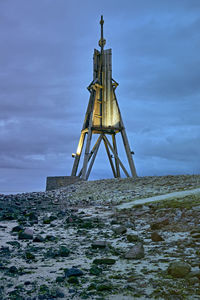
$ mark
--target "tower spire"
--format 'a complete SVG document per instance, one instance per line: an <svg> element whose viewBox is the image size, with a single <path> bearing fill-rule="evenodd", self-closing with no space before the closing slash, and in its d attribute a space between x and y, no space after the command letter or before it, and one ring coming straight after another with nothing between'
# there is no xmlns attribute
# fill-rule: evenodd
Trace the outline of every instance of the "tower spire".
<svg viewBox="0 0 200 300"><path fill-rule="evenodd" d="M103 36L103 23L104 25L103 15L101 15L100 26L101 24L101 39L99 41L99 45L101 48L101 54L103 51L103 49L106 43L106 41Z"/></svg>

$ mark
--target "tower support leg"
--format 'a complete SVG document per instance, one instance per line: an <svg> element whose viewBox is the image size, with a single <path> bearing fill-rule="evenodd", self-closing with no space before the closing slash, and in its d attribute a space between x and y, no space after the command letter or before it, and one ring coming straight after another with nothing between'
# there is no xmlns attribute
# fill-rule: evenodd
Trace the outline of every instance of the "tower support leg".
<svg viewBox="0 0 200 300"><path fill-rule="evenodd" d="M137 175L135 167L132 156L130 148L128 141L128 140L125 129L123 128L121 132L122 138L126 152L130 168L132 176L133 177L137 177Z"/></svg>
<svg viewBox="0 0 200 300"><path fill-rule="evenodd" d="M87 165L89 160L90 148L91 141L92 135L92 131L90 127L88 132L86 145L84 159L83 163L82 178L85 179L86 179Z"/></svg>
<svg viewBox="0 0 200 300"><path fill-rule="evenodd" d="M100 137L98 139L96 144L95 145L95 149L92 155L92 158L86 174L86 179L87 181L89 176L93 165L98 151L102 138L102 135L100 135Z"/></svg>
<svg viewBox="0 0 200 300"><path fill-rule="evenodd" d="M115 134L116 133L112 134L113 148L115 151L118 156L117 147L116 141ZM117 159L115 158L116 173L117 177L120 177L120 172L119 163Z"/></svg>
<svg viewBox="0 0 200 300"><path fill-rule="evenodd" d="M115 178L117 177L114 165L112 159L110 152L108 147L107 142L105 138L103 138L104 143L108 157L112 170L113 174Z"/></svg>
<svg viewBox="0 0 200 300"><path fill-rule="evenodd" d="M94 103L96 91L92 91L91 96L91 107L89 119L88 130L87 140L86 145L84 159L83 163L82 178L85 179L86 179L87 166L89 159L90 151L90 147L92 135L92 122L94 106Z"/></svg>
<svg viewBox="0 0 200 300"><path fill-rule="evenodd" d="M72 170L71 176L76 176L77 171L80 159L80 158L82 151L84 143L85 137L85 132L82 132L80 137L77 149L75 158Z"/></svg>
<svg viewBox="0 0 200 300"><path fill-rule="evenodd" d="M117 160L118 160L119 164L127 177L130 177L126 169L123 164L119 158L117 154L111 145L109 141L105 135L104 134L104 138L106 141L114 156Z"/></svg>
<svg viewBox="0 0 200 300"><path fill-rule="evenodd" d="M88 162L89 162L91 158L94 153L97 146L101 137L102 136L99 136L96 142L91 151L89 155ZM82 168L79 173L78 176L79 177L81 177L83 169L84 168Z"/></svg>

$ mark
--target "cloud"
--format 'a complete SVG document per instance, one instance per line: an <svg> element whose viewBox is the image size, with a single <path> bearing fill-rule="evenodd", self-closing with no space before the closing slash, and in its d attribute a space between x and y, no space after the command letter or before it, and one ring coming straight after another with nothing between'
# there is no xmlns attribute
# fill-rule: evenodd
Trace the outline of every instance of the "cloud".
<svg viewBox="0 0 200 300"><path fill-rule="evenodd" d="M195 0L172 1L124 1L102 0L101 4L90 1L59 1L19 0L15 2L9 0L0 2L0 27L1 49L0 62L1 66L0 75L0 191L44 189L46 176L70 174L73 161L71 155L76 149L89 98L89 94L86 88L92 79L92 64L93 48L97 48L100 35L99 18L104 13L106 46L113 48L113 76L120 84L117 90L117 96L130 143L136 154L134 157L139 175L154 175L199 172L198 160L199 156L199 112L200 106L199 97L200 93L199 80L199 56L200 38L199 30L200 20L199 16L200 8L199 1ZM91 179L103 178L112 176L105 151L102 146L91 174ZM119 150L122 160L126 159L122 143L119 136Z"/></svg>

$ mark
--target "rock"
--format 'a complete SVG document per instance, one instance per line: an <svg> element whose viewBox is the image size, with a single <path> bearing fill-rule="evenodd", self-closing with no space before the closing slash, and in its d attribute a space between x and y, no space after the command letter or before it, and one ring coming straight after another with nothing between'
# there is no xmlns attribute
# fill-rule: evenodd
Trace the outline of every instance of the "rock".
<svg viewBox="0 0 200 300"><path fill-rule="evenodd" d="M45 241L49 241L52 242L56 240L57 238L55 236L51 235L47 235L45 238Z"/></svg>
<svg viewBox="0 0 200 300"><path fill-rule="evenodd" d="M18 273L18 270L16 266L11 266L8 270L9 273L16 274Z"/></svg>
<svg viewBox="0 0 200 300"><path fill-rule="evenodd" d="M51 219L49 216L45 216L43 219L43 224L50 224L52 220Z"/></svg>
<svg viewBox="0 0 200 300"><path fill-rule="evenodd" d="M200 233L200 227L197 227L193 229L190 233L191 235L195 233Z"/></svg>
<svg viewBox="0 0 200 300"><path fill-rule="evenodd" d="M64 282L65 278L66 277L61 276L57 276L56 278L56 282L59 283L60 283Z"/></svg>
<svg viewBox="0 0 200 300"><path fill-rule="evenodd" d="M62 245L59 247L58 254L58 256L65 257L69 256L70 252L70 251L66 246Z"/></svg>
<svg viewBox="0 0 200 300"><path fill-rule="evenodd" d="M196 271L191 271L189 274L190 277L198 277L196 278L200 279L200 270L194 270Z"/></svg>
<svg viewBox="0 0 200 300"><path fill-rule="evenodd" d="M33 211L29 213L28 212L27 216L29 220L32 225L34 224L38 224L38 216L35 211L34 213Z"/></svg>
<svg viewBox="0 0 200 300"><path fill-rule="evenodd" d="M77 284L79 284L79 281L77 277L76 276L72 276L68 278L68 283Z"/></svg>
<svg viewBox="0 0 200 300"><path fill-rule="evenodd" d="M144 248L142 243L138 243L130 249L125 255L125 258L128 259L140 259L144 257Z"/></svg>
<svg viewBox="0 0 200 300"><path fill-rule="evenodd" d="M158 230L167 225L169 225L169 219L165 217L163 217L159 219L155 222L150 224L151 229L154 230Z"/></svg>
<svg viewBox="0 0 200 300"><path fill-rule="evenodd" d="M10 212L4 212L1 217L1 218L2 221L7 220L5 221L9 220L7 221L12 220L13 220L17 217L16 216L13 212L12 214L12 211L8 211Z"/></svg>
<svg viewBox="0 0 200 300"><path fill-rule="evenodd" d="M93 263L96 264L100 264L111 265L115 264L116 260L115 259L107 258L103 258L99 259L94 259Z"/></svg>
<svg viewBox="0 0 200 300"><path fill-rule="evenodd" d="M43 255L47 258L65 257L68 257L70 253L70 251L66 246L62 245L58 248L60 249L55 249L49 248L45 254Z"/></svg>
<svg viewBox="0 0 200 300"><path fill-rule="evenodd" d="M131 222L132 221L128 221L124 223L125 227L128 228L135 229L135 223Z"/></svg>
<svg viewBox="0 0 200 300"><path fill-rule="evenodd" d="M54 297L52 298L65 298L65 294L64 293L61 289L57 288L56 287L55 295L53 295Z"/></svg>
<svg viewBox="0 0 200 300"><path fill-rule="evenodd" d="M84 275L82 271L80 269L73 267L69 269L66 269L65 272L65 277L71 277L74 276L72 277L79 276L83 276Z"/></svg>
<svg viewBox="0 0 200 300"><path fill-rule="evenodd" d="M20 248L21 245L20 244L18 241L8 241L7 244L9 244L13 246L15 248Z"/></svg>
<svg viewBox="0 0 200 300"><path fill-rule="evenodd" d="M153 242L165 241L164 240L157 232L152 232L151 234L151 238Z"/></svg>
<svg viewBox="0 0 200 300"><path fill-rule="evenodd" d="M127 238L128 242L136 242L141 241L140 237L138 235L134 234L130 234L126 236L128 237Z"/></svg>
<svg viewBox="0 0 200 300"><path fill-rule="evenodd" d="M19 232L18 238L21 240L26 239L24 240L29 240L33 239L33 230L28 228L24 229L23 231Z"/></svg>
<svg viewBox="0 0 200 300"><path fill-rule="evenodd" d="M10 252L10 248L6 246L2 246L0 249L0 256L6 257L10 256L11 250Z"/></svg>
<svg viewBox="0 0 200 300"><path fill-rule="evenodd" d="M96 275L97 276L101 274L102 273L102 269L97 267L98 266L92 266L90 270L90 274L92 275Z"/></svg>
<svg viewBox="0 0 200 300"><path fill-rule="evenodd" d="M117 234L123 234L127 232L127 228L124 226L116 226L118 227L113 227L112 230Z"/></svg>
<svg viewBox="0 0 200 300"><path fill-rule="evenodd" d="M98 285L96 289L98 290L96 291L111 291L113 288L112 284L108 283L106 283Z"/></svg>
<svg viewBox="0 0 200 300"><path fill-rule="evenodd" d="M200 233L193 233L192 236L193 239L200 239Z"/></svg>
<svg viewBox="0 0 200 300"><path fill-rule="evenodd" d="M35 255L32 253L28 251L26 253L25 251L25 256L27 260L34 260L35 259Z"/></svg>
<svg viewBox="0 0 200 300"><path fill-rule="evenodd" d="M18 226L14 226L12 229L12 232L18 232L23 230L23 229L22 225L16 225Z"/></svg>
<svg viewBox="0 0 200 300"><path fill-rule="evenodd" d="M176 261L171 263L170 264L167 270L168 274L172 275L173 277L182 278L186 276L190 271L191 270L191 266L188 263L180 261Z"/></svg>
<svg viewBox="0 0 200 300"><path fill-rule="evenodd" d="M46 299L51 299L50 296L50 290L47 285L43 284L44 285L40 285L39 290L38 300L39 299L41 300Z"/></svg>
<svg viewBox="0 0 200 300"><path fill-rule="evenodd" d="M199 284L199 279L196 277L192 277L188 279L189 284L192 285Z"/></svg>
<svg viewBox="0 0 200 300"><path fill-rule="evenodd" d="M92 243L92 248L94 249L101 248L105 248L107 246L107 242L105 241L96 241Z"/></svg>
<svg viewBox="0 0 200 300"><path fill-rule="evenodd" d="M33 242L38 242L39 243L44 242L44 238L40 235L36 235L34 239L33 238Z"/></svg>

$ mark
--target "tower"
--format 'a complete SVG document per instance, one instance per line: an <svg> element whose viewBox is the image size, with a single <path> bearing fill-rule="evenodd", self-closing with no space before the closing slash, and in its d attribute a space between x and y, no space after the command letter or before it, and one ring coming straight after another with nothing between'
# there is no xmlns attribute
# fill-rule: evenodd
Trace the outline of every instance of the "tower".
<svg viewBox="0 0 200 300"><path fill-rule="evenodd" d="M132 156L133 152L131 152L118 104L115 92L118 84L112 77L112 53L111 49L104 50L104 48L106 41L103 36L103 27L104 21L102 15L101 18L100 23L101 27L101 37L99 42L100 50L101 51L94 49L93 64L93 80L88 87L90 94L89 101L77 149L76 154L72 155L75 158L72 170L71 176L77 176L83 179L87 180L90 174L92 168L101 142L103 142L107 153L114 177L120 177L120 166L127 177L131 177L120 159L118 155L116 139L116 134L121 133L122 138L130 169L132 178L137 176ZM91 143L93 135L99 135L92 149L91 148ZM78 171L78 169L82 152L84 152L82 168ZM108 136L111 136L112 141L109 141ZM85 142L85 152L83 150ZM114 157L114 161L113 163L112 157Z"/></svg>

